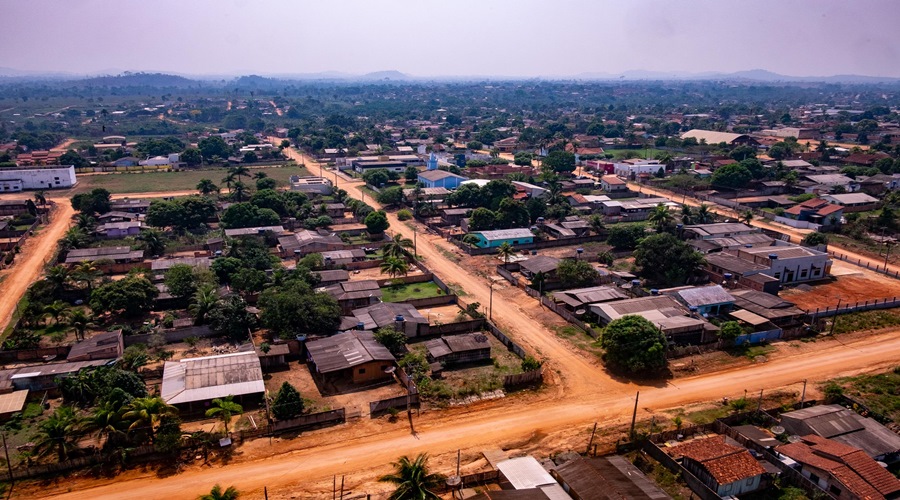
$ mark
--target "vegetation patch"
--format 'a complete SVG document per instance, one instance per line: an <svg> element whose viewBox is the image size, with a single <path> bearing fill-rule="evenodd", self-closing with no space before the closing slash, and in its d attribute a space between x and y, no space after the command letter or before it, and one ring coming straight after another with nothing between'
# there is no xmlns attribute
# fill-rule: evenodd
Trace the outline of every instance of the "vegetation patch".
<svg viewBox="0 0 900 500"><path fill-rule="evenodd" d="M885 373L863 375L836 379L825 385L827 395L838 396L841 392L861 402L875 412L895 422L900 422L900 366L893 370ZM843 390L835 391L835 385L839 386Z"/></svg>
<svg viewBox="0 0 900 500"><path fill-rule="evenodd" d="M425 282L423 283L414 283L398 285L393 285L382 289L382 298L384 302L402 302L408 300L436 297L445 294L434 282Z"/></svg>

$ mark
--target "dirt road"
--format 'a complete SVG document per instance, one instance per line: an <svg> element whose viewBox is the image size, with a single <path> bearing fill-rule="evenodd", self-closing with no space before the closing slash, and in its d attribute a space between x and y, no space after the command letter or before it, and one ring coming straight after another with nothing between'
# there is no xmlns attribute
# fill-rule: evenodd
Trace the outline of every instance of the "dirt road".
<svg viewBox="0 0 900 500"><path fill-rule="evenodd" d="M631 410L635 390L640 390L641 413L683 405L693 401L718 399L724 396L741 396L746 389L751 394L761 389L770 390L807 380L811 382L846 373L893 365L900 350L900 337L892 333L811 354L789 357L763 364L680 380L673 384L661 384L657 387L623 384L616 390L596 390L588 397L568 397L563 401L550 401L519 408L506 408L501 412L487 410L467 414L452 421L438 419L435 423L419 422L414 436L405 428L351 440L336 440L316 446L300 446L294 451L261 460L232 464L222 467L191 471L163 478L149 472L138 478L112 481L87 490L65 492L70 487L77 487L78 483L66 482L56 491L46 488L41 491L41 498L50 495L69 500L96 500L126 498L194 498L215 483L235 486L250 498L258 498L264 485L268 487L271 498L324 498L313 493L315 483L327 477L329 486L332 474L365 475L386 471L385 465L402 453L409 454L426 451L433 455L452 454L459 448L471 454L481 449L500 447L545 434L544 440L553 440L554 430L587 425L598 419L604 423L619 420ZM305 437L294 439L301 445Z"/></svg>
<svg viewBox="0 0 900 500"><path fill-rule="evenodd" d="M18 261L9 269L3 271L0 275L4 279L0 283L0 325L7 325L17 304L27 289L41 275L45 263L52 254L58 241L69 227L74 210L67 199L53 199L56 203L51 215L51 221L34 236L28 239L23 247Z"/></svg>

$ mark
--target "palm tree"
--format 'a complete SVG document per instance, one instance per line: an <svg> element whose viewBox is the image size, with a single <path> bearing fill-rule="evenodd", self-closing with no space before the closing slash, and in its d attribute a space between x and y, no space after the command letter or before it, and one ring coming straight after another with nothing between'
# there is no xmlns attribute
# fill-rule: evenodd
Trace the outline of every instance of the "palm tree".
<svg viewBox="0 0 900 500"><path fill-rule="evenodd" d="M648 219L655 227L657 232L660 233L665 232L672 224L673 218L667 206L661 203L655 207L655 208L648 218Z"/></svg>
<svg viewBox="0 0 900 500"><path fill-rule="evenodd" d="M121 442L127 437L128 421L122 418L125 410L125 403L120 400L105 399L101 404L94 408L93 412L85 419L83 429L87 432L97 432L99 438L103 443L104 448L111 445L115 442ZM116 388L115 390L121 391L121 389Z"/></svg>
<svg viewBox="0 0 900 500"><path fill-rule="evenodd" d="M206 284L197 289L192 298L193 301L189 308L190 313L194 316L195 321L195 325L203 325L206 319L207 314L214 309L219 299L217 291L214 285L210 284Z"/></svg>
<svg viewBox="0 0 900 500"><path fill-rule="evenodd" d="M77 216L76 222L76 226L86 232L90 232L96 227L97 223L96 219L89 214L82 213Z"/></svg>
<svg viewBox="0 0 900 500"><path fill-rule="evenodd" d="M154 432L159 423L160 419L164 416L175 416L178 410L174 406L168 405L160 396L154 397L135 398L131 403L126 406L125 413L121 416L125 420L131 422L128 428L129 431L142 430L147 430L152 443L155 437Z"/></svg>
<svg viewBox="0 0 900 500"><path fill-rule="evenodd" d="M54 324L59 324L60 317L68 311L69 307L67 303L63 301L57 300L50 304L44 305L43 310L44 314L49 316L54 319Z"/></svg>
<svg viewBox="0 0 900 500"><path fill-rule="evenodd" d="M232 198L238 202L241 202L248 190L246 184L240 181L234 183L233 189L231 194Z"/></svg>
<svg viewBox="0 0 900 500"><path fill-rule="evenodd" d="M696 215L696 222L700 224L705 224L710 223L713 219L713 214L710 210L709 206L703 203L697 208Z"/></svg>
<svg viewBox="0 0 900 500"><path fill-rule="evenodd" d="M165 250L165 240L162 232L154 228L142 228L141 232L137 237L137 239L143 242L146 250L153 256L162 255Z"/></svg>
<svg viewBox="0 0 900 500"><path fill-rule="evenodd" d="M63 266L54 266L47 270L44 280L52 284L55 290L61 290L70 278L69 270Z"/></svg>
<svg viewBox="0 0 900 500"><path fill-rule="evenodd" d="M233 401L234 395L230 395L223 398L217 398L212 400L212 407L207 410L205 414L208 417L213 417L217 416L221 418L224 424L226 435L228 432L228 427L233 415L240 415L243 411L243 407L239 404Z"/></svg>
<svg viewBox="0 0 900 500"><path fill-rule="evenodd" d="M75 282L84 284L89 295L92 292L94 283L102 276L102 272L98 270L94 264L86 261L75 266L70 274L70 279Z"/></svg>
<svg viewBox="0 0 900 500"><path fill-rule="evenodd" d="M750 225L754 217L752 210L748 210L741 216L741 221L748 225Z"/></svg>
<svg viewBox="0 0 900 500"><path fill-rule="evenodd" d="M69 309L66 314L68 325L76 332L76 340L85 340L85 330L91 327L95 326L93 322L93 317L83 309L77 308L79 309Z"/></svg>
<svg viewBox="0 0 900 500"><path fill-rule="evenodd" d="M267 173L262 171L259 171L254 174L252 178L255 180L258 180L263 179L268 177Z"/></svg>
<svg viewBox="0 0 900 500"><path fill-rule="evenodd" d="M34 197L34 202L40 204L42 208L45 208L47 203L45 191L43 190L39 190L35 192Z"/></svg>
<svg viewBox="0 0 900 500"><path fill-rule="evenodd" d="M68 229L63 237L60 241L61 250L68 250L81 247L87 243L87 236L81 228L73 227Z"/></svg>
<svg viewBox="0 0 900 500"><path fill-rule="evenodd" d="M695 215L693 210L688 204L683 204L681 207L681 219L683 224L688 225L693 224Z"/></svg>
<svg viewBox="0 0 900 500"><path fill-rule="evenodd" d="M209 195L213 193L218 193L219 189L210 179L201 179L197 185L196 188L201 194L205 196Z"/></svg>
<svg viewBox="0 0 900 500"><path fill-rule="evenodd" d="M600 234L605 230L605 225L602 216L598 214L595 214L590 217L588 222L591 228L591 230L595 232L595 234Z"/></svg>
<svg viewBox="0 0 900 500"><path fill-rule="evenodd" d="M413 247L413 241L407 238L404 238L401 234L397 233L393 237L388 243L382 246L382 250L384 258L389 258L406 259L406 249Z"/></svg>
<svg viewBox="0 0 900 500"><path fill-rule="evenodd" d="M392 483L397 487L388 498L392 500L439 500L440 496L434 491L443 485L445 477L439 474L429 472L427 464L427 454L421 453L413 461L407 456L402 456L398 461L393 463L394 473L382 476L378 481Z"/></svg>
<svg viewBox="0 0 900 500"><path fill-rule="evenodd" d="M229 174L222 178L221 182L225 183L228 189L229 193L231 193L232 185L235 181L235 176L233 173L229 173Z"/></svg>
<svg viewBox="0 0 900 500"><path fill-rule="evenodd" d="M230 486L223 491L220 485L216 484L211 490L209 494L205 494L198 497L198 500L237 500L240 495L239 491L232 486Z"/></svg>
<svg viewBox="0 0 900 500"><path fill-rule="evenodd" d="M406 261L399 258L389 257L384 259L380 267L380 269L383 274L387 274L392 278L402 275L406 275L408 273L409 267Z"/></svg>
<svg viewBox="0 0 900 500"><path fill-rule="evenodd" d="M505 264L508 264L509 259L515 254L515 250L513 246L507 242L503 242L498 248L498 255L503 258Z"/></svg>
<svg viewBox="0 0 900 500"><path fill-rule="evenodd" d="M70 453L78 449L76 442L79 435L81 420L70 406L60 406L39 426L33 451L36 456L42 457L54 452L56 453L58 461L62 462L68 459Z"/></svg>
<svg viewBox="0 0 900 500"><path fill-rule="evenodd" d="M241 178L245 176L249 177L250 173L249 169L245 166L239 165L229 169L228 173L236 177L237 177L238 181L241 181Z"/></svg>

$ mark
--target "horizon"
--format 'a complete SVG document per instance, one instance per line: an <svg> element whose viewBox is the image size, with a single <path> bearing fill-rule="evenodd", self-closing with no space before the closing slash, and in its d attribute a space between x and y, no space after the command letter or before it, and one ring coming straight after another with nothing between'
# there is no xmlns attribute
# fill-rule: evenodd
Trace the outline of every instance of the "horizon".
<svg viewBox="0 0 900 500"><path fill-rule="evenodd" d="M325 73L346 73L358 77L374 72L395 71L418 78L567 79L641 73L659 73L655 78L762 70L794 78L825 78L837 75L855 75L876 78L900 78L900 35L891 24L900 12L900 4L887 0L868 0L850 5L836 0L783 2L765 0L748 5L734 1L699 0L688 4L641 0L626 3L566 1L548 8L539 0L496 0L485 5L474 0L462 0L449 9L445 5L404 2L385 4L355 0L333 4L298 4L284 0L270 0L248 6L243 0L139 3L112 4L99 0L61 3L39 0L3 5L6 18L18 20L0 34L5 46L18 48L0 55L0 66L21 74L66 74L76 76L118 74L124 71L163 73L195 77L258 75L278 77ZM76 31L61 43L60 34L72 29L73 23L94 27ZM743 9L738 18L745 22L735 23L736 6Z"/></svg>

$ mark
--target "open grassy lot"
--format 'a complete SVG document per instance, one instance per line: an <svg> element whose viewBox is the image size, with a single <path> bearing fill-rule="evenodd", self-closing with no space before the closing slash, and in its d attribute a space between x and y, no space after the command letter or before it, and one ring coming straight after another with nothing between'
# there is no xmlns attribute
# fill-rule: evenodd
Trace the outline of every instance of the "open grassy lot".
<svg viewBox="0 0 900 500"><path fill-rule="evenodd" d="M653 148L637 149L608 149L604 148L605 153L609 154L613 154L616 159L621 159L630 156L634 158L654 158L658 153L662 153L665 151Z"/></svg>
<svg viewBox="0 0 900 500"><path fill-rule="evenodd" d="M415 283L399 285L393 285L382 289L383 299L384 302L399 302L412 299L428 298L442 295L445 293L433 282L426 282L424 283Z"/></svg>
<svg viewBox="0 0 900 500"><path fill-rule="evenodd" d="M74 192L84 192L98 187L108 189L112 194L150 192L194 190L201 179L209 179L221 187L225 187L221 179L227 175L227 169L221 168L172 172L125 173L95 175L80 175ZM252 175L259 171L264 172L271 178L275 179L280 185L287 185L291 175L310 175L305 167L297 165L284 165L286 166L255 168L251 169ZM253 180L244 180L252 186Z"/></svg>
<svg viewBox="0 0 900 500"><path fill-rule="evenodd" d="M874 411L896 422L900 422L900 367L886 373L862 375L854 377L840 378L826 384L826 392L828 392L828 387L836 384L843 389L843 393L860 401Z"/></svg>
<svg viewBox="0 0 900 500"><path fill-rule="evenodd" d="M900 325L900 311L893 309L884 310L868 311L841 315L837 317L837 321L834 327L834 332L837 334L859 331L875 330L893 327ZM830 319L827 326L830 326Z"/></svg>

